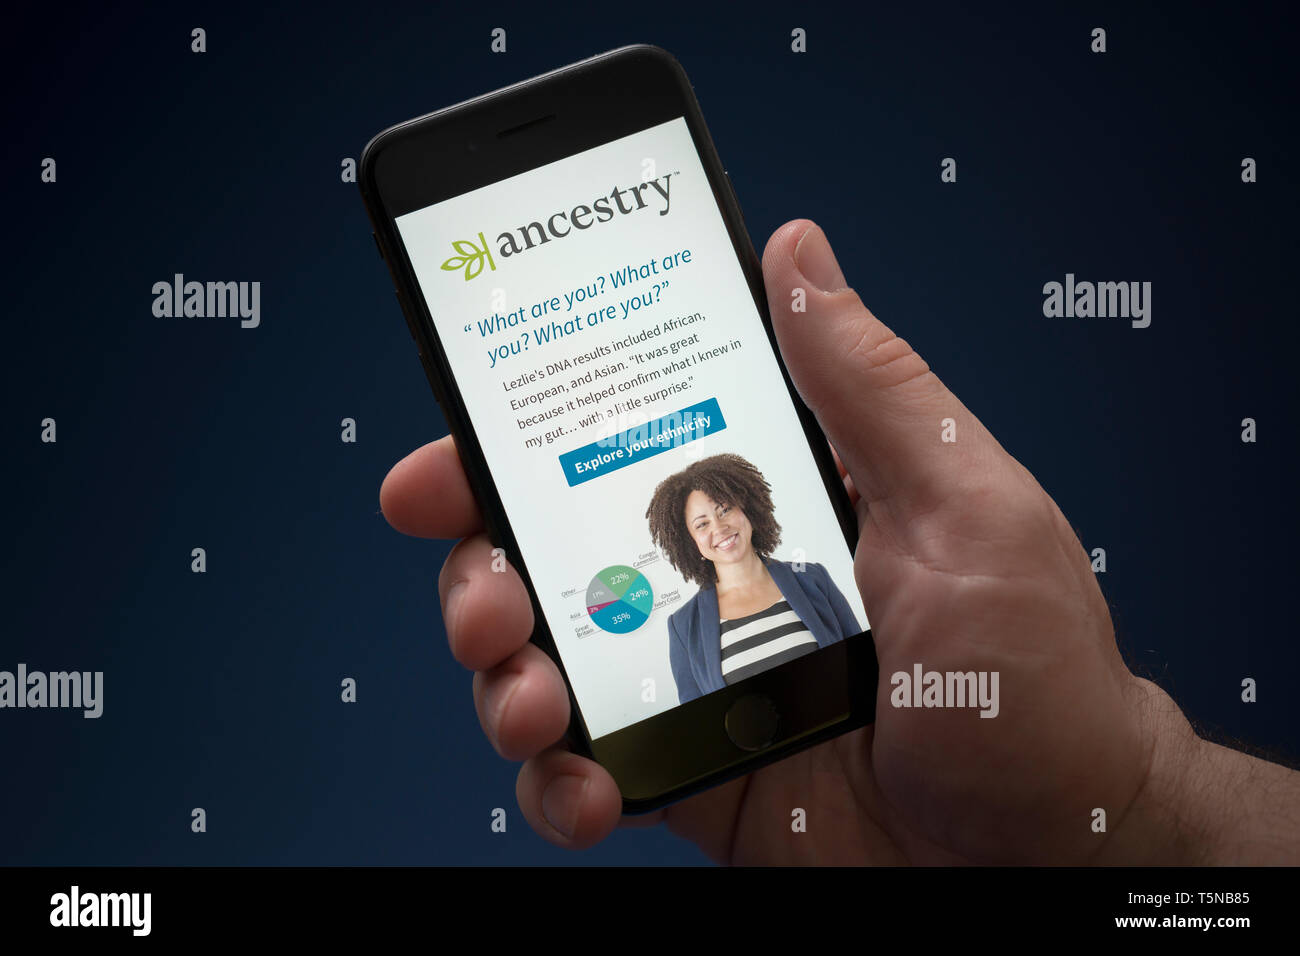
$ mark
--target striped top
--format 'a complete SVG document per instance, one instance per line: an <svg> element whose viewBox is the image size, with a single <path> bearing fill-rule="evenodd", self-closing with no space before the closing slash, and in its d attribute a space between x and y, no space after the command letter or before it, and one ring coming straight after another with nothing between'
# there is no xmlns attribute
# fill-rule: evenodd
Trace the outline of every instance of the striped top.
<svg viewBox="0 0 1300 956"><path fill-rule="evenodd" d="M726 684L730 685L818 649L816 639L794 612L786 600L781 600L766 609L741 618L720 620L722 673Z"/></svg>

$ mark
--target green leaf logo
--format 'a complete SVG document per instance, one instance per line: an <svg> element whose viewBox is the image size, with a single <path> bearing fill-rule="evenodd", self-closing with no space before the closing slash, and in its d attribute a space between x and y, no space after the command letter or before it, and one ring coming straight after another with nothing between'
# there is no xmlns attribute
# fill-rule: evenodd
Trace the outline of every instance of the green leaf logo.
<svg viewBox="0 0 1300 956"><path fill-rule="evenodd" d="M457 240L452 242L453 249L460 255L454 255L441 264L441 269L445 271L455 271L463 268L465 282L481 274L485 258L491 270L495 272L495 264L483 234L481 231L478 235L481 244L481 248L469 240Z"/></svg>

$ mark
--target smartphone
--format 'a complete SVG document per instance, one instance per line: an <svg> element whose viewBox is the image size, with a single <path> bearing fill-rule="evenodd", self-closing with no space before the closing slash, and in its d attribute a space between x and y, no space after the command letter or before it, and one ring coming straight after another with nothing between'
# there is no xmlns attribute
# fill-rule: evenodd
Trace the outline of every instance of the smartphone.
<svg viewBox="0 0 1300 956"><path fill-rule="evenodd" d="M618 783L626 814L655 809L868 723L874 718L878 668L870 627L852 575L857 523L825 438L794 388L777 349L757 256L686 74L672 55L652 45L627 46L387 129L366 145L358 183L406 320L482 511L490 541L524 578L536 620L533 638L564 674L572 706L567 745L604 765Z"/></svg>

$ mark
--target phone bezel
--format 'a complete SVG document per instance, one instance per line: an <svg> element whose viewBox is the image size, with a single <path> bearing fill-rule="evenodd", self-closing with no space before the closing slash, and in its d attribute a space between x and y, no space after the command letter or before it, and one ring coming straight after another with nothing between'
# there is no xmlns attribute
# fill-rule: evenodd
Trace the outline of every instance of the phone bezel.
<svg viewBox="0 0 1300 956"><path fill-rule="evenodd" d="M685 118L786 385L851 554L857 550L856 518L818 423L796 391L780 354L767 305L760 262L687 76L677 60L659 47L640 44L623 47L394 126L372 138L359 163L359 187L428 379L445 416L483 515L489 539L503 550L526 584L536 623L532 640L556 662L568 687L572 717L567 738L571 748L604 764L619 784L626 813L647 812L756 769L873 721L879 670L870 630L594 740L589 734L467 410L395 222L398 216L681 116ZM725 714L735 700L755 691L776 699L783 721L795 721L795 729L762 751L742 751L721 730ZM504 144L499 133L519 127Z"/></svg>

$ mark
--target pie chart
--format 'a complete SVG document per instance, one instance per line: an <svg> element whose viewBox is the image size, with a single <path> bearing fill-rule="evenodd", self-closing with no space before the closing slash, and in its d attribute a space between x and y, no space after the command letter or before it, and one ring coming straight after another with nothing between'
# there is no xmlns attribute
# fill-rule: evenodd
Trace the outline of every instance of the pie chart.
<svg viewBox="0 0 1300 956"><path fill-rule="evenodd" d="M587 593L587 613L596 626L607 632L623 634L636 630L648 619L653 607L653 592L647 579L637 569L622 565L613 565L597 573L589 585Z"/></svg>

